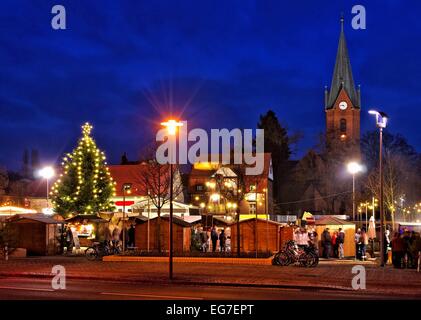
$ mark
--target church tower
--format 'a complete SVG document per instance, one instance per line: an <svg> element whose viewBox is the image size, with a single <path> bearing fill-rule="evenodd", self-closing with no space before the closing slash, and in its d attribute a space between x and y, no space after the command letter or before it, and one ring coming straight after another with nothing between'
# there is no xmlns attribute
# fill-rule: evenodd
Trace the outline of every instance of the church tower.
<svg viewBox="0 0 421 320"><path fill-rule="evenodd" d="M360 111L361 105L360 92L360 88L356 89L354 83L350 61L344 31L344 20L342 16L341 21L341 29L336 59L330 90L326 86L325 91L326 131L328 144L337 148L348 146L352 146L353 152L356 157L359 157L360 151L359 145L360 137Z"/></svg>

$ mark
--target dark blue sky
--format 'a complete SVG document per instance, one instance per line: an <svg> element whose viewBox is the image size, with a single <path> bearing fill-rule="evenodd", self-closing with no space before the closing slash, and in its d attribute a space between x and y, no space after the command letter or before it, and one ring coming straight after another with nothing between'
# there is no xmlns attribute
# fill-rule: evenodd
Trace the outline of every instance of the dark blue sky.
<svg viewBox="0 0 421 320"><path fill-rule="evenodd" d="M369 107L378 107L390 114L390 131L402 133L420 152L421 58L421 1L375 1L246 1L154 1L57 0L53 1L1 0L0 8L0 163L14 169L20 168L23 148L38 148L43 162L54 161L73 147L80 134L80 125L87 120L93 123L96 141L114 163L125 150L131 159L137 158L142 146L153 139L157 123L171 112L189 121L189 127L216 128L255 128L259 115L272 108L291 133L302 131L304 136L294 157L298 157L317 142L317 135L324 130L324 85L330 86L339 35L339 16L344 11L346 33L355 82L362 87L362 132L372 128L373 122L366 113ZM51 7L56 4L65 5L67 12L67 30L57 32L51 28ZM367 29L358 31L351 28L351 7L356 4L364 4L367 11Z"/></svg>

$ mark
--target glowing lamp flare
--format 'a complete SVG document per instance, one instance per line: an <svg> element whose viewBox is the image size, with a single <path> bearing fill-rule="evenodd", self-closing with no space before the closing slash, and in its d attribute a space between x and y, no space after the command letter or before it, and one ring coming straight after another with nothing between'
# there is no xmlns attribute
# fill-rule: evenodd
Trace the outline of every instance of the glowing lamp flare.
<svg viewBox="0 0 421 320"><path fill-rule="evenodd" d="M45 179L49 179L53 177L55 174L55 172L53 168L51 167L45 167L39 171L39 175L43 178Z"/></svg>
<svg viewBox="0 0 421 320"><path fill-rule="evenodd" d="M161 125L165 126L167 128L169 136L170 135L175 135L177 130L177 127L179 127L183 126L183 123L172 119L166 122L162 122Z"/></svg>
<svg viewBox="0 0 421 320"><path fill-rule="evenodd" d="M362 171L362 166L359 164L355 162L352 162L347 165L347 167L348 171L352 174L355 174Z"/></svg>

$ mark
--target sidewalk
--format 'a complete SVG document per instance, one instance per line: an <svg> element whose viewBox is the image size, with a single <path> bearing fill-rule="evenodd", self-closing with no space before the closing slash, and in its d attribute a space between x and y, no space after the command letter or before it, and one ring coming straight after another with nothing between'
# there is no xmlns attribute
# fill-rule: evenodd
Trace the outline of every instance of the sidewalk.
<svg viewBox="0 0 421 320"><path fill-rule="evenodd" d="M349 260L329 260L320 262L319 266L315 268L304 268L292 266L286 267L267 265L242 265L207 263L203 264L195 263L174 263L174 282L182 284L199 285L259 286L265 287L291 287L295 288L352 290L352 278L356 275L351 272L354 265L363 265L366 270L366 293L372 292L399 293L404 295L421 296L421 273L407 269L394 269L389 266L380 269L372 260L364 262ZM0 261L0 276L19 277L51 277L51 268L55 265L63 265L66 269L67 279L85 279L109 281L161 283L168 283L168 263L158 262L116 262L88 261L83 257L58 257L48 257L13 259L6 261Z"/></svg>

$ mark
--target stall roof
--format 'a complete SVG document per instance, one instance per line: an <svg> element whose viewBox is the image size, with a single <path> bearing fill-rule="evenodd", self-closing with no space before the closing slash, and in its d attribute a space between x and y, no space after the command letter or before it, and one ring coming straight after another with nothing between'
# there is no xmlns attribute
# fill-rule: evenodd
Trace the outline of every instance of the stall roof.
<svg viewBox="0 0 421 320"><path fill-rule="evenodd" d="M8 219L8 222L13 222L20 221L25 219L28 220L35 221L47 224L57 224L61 223L61 222L54 219L51 216L42 214L33 214L31 215L17 215L13 216Z"/></svg>
<svg viewBox="0 0 421 320"><path fill-rule="evenodd" d="M356 225L352 222L344 220L331 216L327 216L315 221L315 224L318 225Z"/></svg>
<svg viewBox="0 0 421 320"><path fill-rule="evenodd" d="M285 225L285 223L281 223L276 221L263 219L259 218L257 218L257 221L259 221L271 224L281 225ZM243 219L245 220L240 220L240 224L244 222L248 222L256 220L256 219L254 216L253 218ZM234 221L230 223L232 224L236 224L238 222Z"/></svg>
<svg viewBox="0 0 421 320"><path fill-rule="evenodd" d="M79 214L71 218L66 219L65 221L69 223L82 222L85 220L88 220L88 222L95 223L107 223L108 221L94 214Z"/></svg>
<svg viewBox="0 0 421 320"><path fill-rule="evenodd" d="M173 223L185 227L190 227L193 225L188 222L176 216L173 216ZM144 223L148 221L147 217L146 220L141 219L137 219L136 222L140 224ZM162 214L161 219L165 220L169 220L169 215L163 215ZM155 218L150 219L150 221L156 220L159 217L155 217Z"/></svg>
<svg viewBox="0 0 421 320"><path fill-rule="evenodd" d="M419 222L397 222L399 225L404 226L421 226L421 223Z"/></svg>

